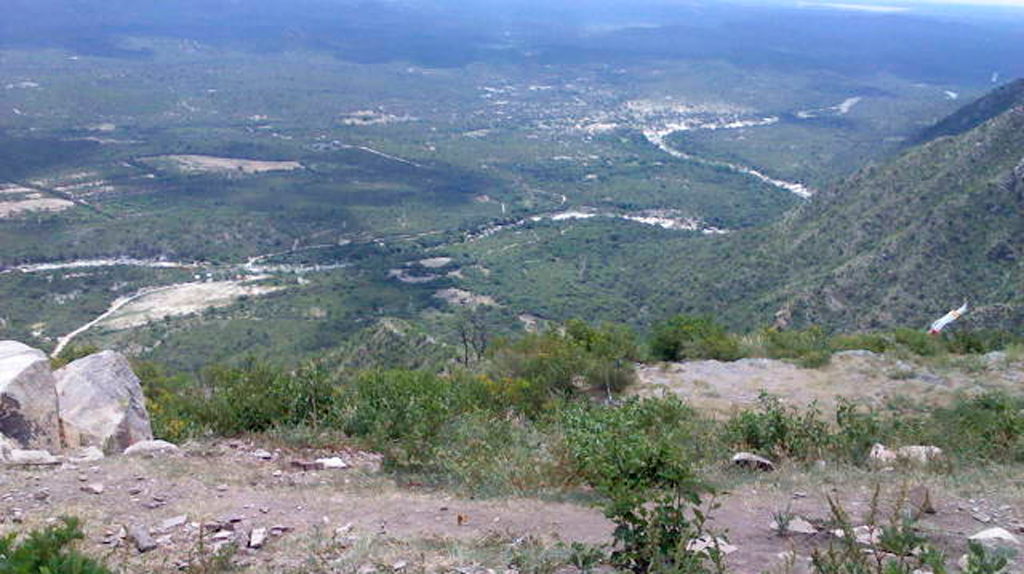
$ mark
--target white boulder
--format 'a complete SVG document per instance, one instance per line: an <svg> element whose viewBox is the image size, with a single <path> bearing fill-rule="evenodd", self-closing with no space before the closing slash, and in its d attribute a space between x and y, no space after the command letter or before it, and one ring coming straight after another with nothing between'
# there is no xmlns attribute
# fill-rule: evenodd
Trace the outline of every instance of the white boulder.
<svg viewBox="0 0 1024 574"><path fill-rule="evenodd" d="M9 464L23 466L55 466L61 464L61 460L45 450L25 450L17 449L11 451L9 456L6 461Z"/></svg>
<svg viewBox="0 0 1024 574"><path fill-rule="evenodd" d="M737 466L749 469L770 472L775 470L775 466L773 462L763 457L747 452L738 452L732 458L732 463Z"/></svg>
<svg viewBox="0 0 1024 574"><path fill-rule="evenodd" d="M60 406L60 417L65 439L69 447L98 447L108 454L120 453L133 444L154 438L139 379L134 374L126 358L118 352L104 351L74 361L55 373L57 393Z"/></svg>
<svg viewBox="0 0 1024 574"><path fill-rule="evenodd" d="M175 454L180 450L177 446L169 442L161 440L144 440L136 443L124 450L124 454L128 456L137 456L152 457L162 455Z"/></svg>
<svg viewBox="0 0 1024 574"><path fill-rule="evenodd" d="M1008 531L1002 528L994 527L979 532L969 537L969 540L983 544L988 543L1002 543L1019 544L1018 538Z"/></svg>
<svg viewBox="0 0 1024 574"><path fill-rule="evenodd" d="M47 355L41 351L15 341L0 341L0 433L14 440L23 448L59 451L62 445L58 412L58 402L55 381Z"/></svg>

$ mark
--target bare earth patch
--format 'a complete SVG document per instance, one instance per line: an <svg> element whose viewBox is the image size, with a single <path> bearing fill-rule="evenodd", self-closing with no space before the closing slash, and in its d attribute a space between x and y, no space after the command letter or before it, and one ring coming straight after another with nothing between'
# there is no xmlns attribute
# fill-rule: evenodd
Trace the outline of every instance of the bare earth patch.
<svg viewBox="0 0 1024 574"><path fill-rule="evenodd" d="M308 572L309 561L319 554L345 557L345 568L318 571L354 572L365 564L405 562L407 572L502 572L510 566L485 552L491 547L520 544L528 539L603 544L611 542L612 526L598 510L586 504L524 498L474 499L414 485L404 485L379 470L379 457L343 447L330 452L280 450L240 441L187 444L182 453L151 459L116 456L99 461L30 470L7 467L0 471L0 534L43 526L58 516L72 514L85 520L85 550L127 567L127 572L176 573L188 559L196 560L202 534L206 550L235 542L241 547L234 559L247 572ZM1013 530L1020 519L1021 490L1007 486L1019 475L1019 467L951 475L898 468L887 473L832 466L811 471L785 467L769 475L722 468L712 480L729 490L712 513L711 525L737 548L726 559L732 573L741 574L772 572L806 572L809 553L830 543L828 497L839 499L855 525L867 522L876 483L882 485L879 522L885 524L897 500L914 484L928 487L937 513L923 517L919 527L955 560L965 549L967 536L994 525ZM808 521L818 533L781 535L769 527L774 513L786 510ZM141 555L119 533L122 527L147 529L158 547ZM334 455L349 463L345 469L303 470L293 462ZM268 536L260 548L245 548L255 529L264 529ZM783 552L796 552L796 569L783 571ZM987 523L978 522L977 514L985 513Z"/></svg>
<svg viewBox="0 0 1024 574"><path fill-rule="evenodd" d="M820 369L806 369L784 361L768 359L743 359L734 362L698 361L639 366L638 372L640 383L631 392L641 396L658 396L666 393L678 395L697 407L723 413L754 405L762 391L780 397L789 404L805 406L815 402L826 412L831 412L840 397L878 406L898 397L908 397L931 404L945 404L959 392L998 388L1012 389L1024 383L1024 374L1018 369L1009 369L998 362L979 358L975 374L960 368L942 368L935 364L913 363L864 351L849 351L836 354L829 365Z"/></svg>
<svg viewBox="0 0 1024 574"><path fill-rule="evenodd" d="M36 190L9 184L0 185L0 219L14 217L22 214L36 212L58 212L74 207L74 203L60 198L49 197Z"/></svg>
<svg viewBox="0 0 1024 574"><path fill-rule="evenodd" d="M475 294L464 290L453 288L449 288L435 292L434 296L443 300L452 305L465 307L490 306L498 306L497 302L492 298L488 296Z"/></svg>
<svg viewBox="0 0 1024 574"><path fill-rule="evenodd" d="M301 163L294 161L269 161L229 158L200 155L166 155L147 158L147 160L159 163L168 163L173 167L183 172L190 173L236 173L253 174L276 171L291 171L304 168Z"/></svg>
<svg viewBox="0 0 1024 574"><path fill-rule="evenodd" d="M262 277L256 277L245 281L219 281L200 283L186 283L155 291L142 296L125 305L100 323L100 327L117 330L129 329L168 317L187 315L200 312L206 309L227 306L243 296L259 296L282 289L278 286L259 285L252 282Z"/></svg>

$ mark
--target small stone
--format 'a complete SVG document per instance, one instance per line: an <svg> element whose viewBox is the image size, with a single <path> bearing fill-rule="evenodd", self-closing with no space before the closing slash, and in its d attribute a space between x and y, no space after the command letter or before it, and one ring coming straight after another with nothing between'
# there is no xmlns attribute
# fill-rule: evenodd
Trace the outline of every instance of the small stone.
<svg viewBox="0 0 1024 574"><path fill-rule="evenodd" d="M86 482L90 479L89 478L87 475L81 474L76 478L81 482Z"/></svg>
<svg viewBox="0 0 1024 574"><path fill-rule="evenodd" d="M128 536L140 553L144 553L156 549L157 545L146 528L137 525L132 527L128 531Z"/></svg>
<svg viewBox="0 0 1024 574"><path fill-rule="evenodd" d="M61 460L45 450L32 450L12 449L9 454L7 459L7 463L12 465L31 466L55 466L61 464Z"/></svg>
<svg viewBox="0 0 1024 574"><path fill-rule="evenodd" d="M977 533L969 537L969 540L980 543L995 542L1004 542L1014 544L1019 544L1018 538L1003 528L995 527Z"/></svg>
<svg viewBox="0 0 1024 574"><path fill-rule="evenodd" d="M81 491L85 492L90 494L99 495L103 493L105 489L104 485L101 483L91 483L81 487Z"/></svg>
<svg viewBox="0 0 1024 574"><path fill-rule="evenodd" d="M103 451L94 446L88 446L77 450L68 455L68 460L77 463L81 463L96 462L105 458Z"/></svg>
<svg viewBox="0 0 1024 574"><path fill-rule="evenodd" d="M249 536L248 547L256 549L262 548L267 538L267 528L253 528Z"/></svg>
<svg viewBox="0 0 1024 574"><path fill-rule="evenodd" d="M988 515L982 512L972 512L972 518L977 521L983 524L987 524L992 522L992 518Z"/></svg>
<svg viewBox="0 0 1024 574"><path fill-rule="evenodd" d="M259 512L263 514L267 514L270 512L270 508L265 506L259 508Z"/></svg>
<svg viewBox="0 0 1024 574"><path fill-rule="evenodd" d="M220 541L224 541L232 539L235 537L235 533L230 530L220 530L211 536L211 540L215 542Z"/></svg>
<svg viewBox="0 0 1024 574"><path fill-rule="evenodd" d="M933 446L914 445L901 447L896 452L898 459L908 462L920 465L924 465L942 458L943 452L940 448Z"/></svg>
<svg viewBox="0 0 1024 574"><path fill-rule="evenodd" d="M408 565L406 561L402 560L401 561L395 562L391 567L393 571L399 571L404 570L407 566Z"/></svg>
<svg viewBox="0 0 1024 574"><path fill-rule="evenodd" d="M278 478L282 476L283 474L284 473L280 470L276 470L272 472L272 476L276 478Z"/></svg>
<svg viewBox="0 0 1024 574"><path fill-rule="evenodd" d="M48 499L50 495L49 491L43 490L35 492L32 496L34 500L40 501L44 501Z"/></svg>
<svg viewBox="0 0 1024 574"><path fill-rule="evenodd" d="M317 459L315 462L319 464L321 469L325 469L329 470L334 469L343 469L348 468L349 465L339 457L331 457L329 458L325 458Z"/></svg>
<svg viewBox="0 0 1024 574"><path fill-rule="evenodd" d="M799 534L812 535L817 534L817 529L808 521L800 517L795 517L788 523L788 531Z"/></svg>
<svg viewBox="0 0 1024 574"><path fill-rule="evenodd" d="M228 490L228 485L224 484L220 484L216 486L216 490L220 492L224 492Z"/></svg>
<svg viewBox="0 0 1024 574"><path fill-rule="evenodd" d="M265 460L273 460L273 454L268 451L263 449L260 449L253 452L252 456L258 459Z"/></svg>
<svg viewBox="0 0 1024 574"><path fill-rule="evenodd" d="M735 454L732 458L732 463L737 466L749 469L770 472L775 470L775 465L770 460L748 452L741 452Z"/></svg>
<svg viewBox="0 0 1024 574"><path fill-rule="evenodd" d="M936 514L937 512L932 499L930 491L926 486L919 485L912 488L908 493L908 502L911 508L915 513L922 514Z"/></svg>
<svg viewBox="0 0 1024 574"><path fill-rule="evenodd" d="M808 493L801 491L794 491L792 495L793 499L803 499L808 497Z"/></svg>
<svg viewBox="0 0 1024 574"><path fill-rule="evenodd" d="M124 451L124 455L129 456L136 456L151 457L174 454L180 451L177 446L169 442L161 440L144 440L131 445Z"/></svg>
<svg viewBox="0 0 1024 574"><path fill-rule="evenodd" d="M724 538L714 538L709 535L704 535L700 537L692 539L687 543L686 549L691 552L700 553L716 548L720 551L722 555L728 555L736 551L738 548L730 544Z"/></svg>
<svg viewBox="0 0 1024 574"><path fill-rule="evenodd" d="M896 453L880 443L877 443L872 446L868 456L869 461L872 465L877 467L890 465L893 464L897 461L898 457Z"/></svg>
<svg viewBox="0 0 1024 574"><path fill-rule="evenodd" d="M320 470L324 469L323 464L317 461L297 460L293 460L291 463L292 466L300 469L304 471L311 471Z"/></svg>
<svg viewBox="0 0 1024 574"><path fill-rule="evenodd" d="M177 528L185 524L188 520L187 515L180 515L167 519L160 523L159 528L160 532L168 532Z"/></svg>

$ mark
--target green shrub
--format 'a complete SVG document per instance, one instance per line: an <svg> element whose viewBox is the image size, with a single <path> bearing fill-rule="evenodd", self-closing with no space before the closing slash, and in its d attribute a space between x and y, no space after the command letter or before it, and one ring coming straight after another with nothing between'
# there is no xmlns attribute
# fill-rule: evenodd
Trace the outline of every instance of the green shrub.
<svg viewBox="0 0 1024 574"><path fill-rule="evenodd" d="M819 458L829 453L833 445L833 437L828 423L822 420L820 412L814 405L802 411L782 404L780 398L761 393L758 410L745 410L734 416L725 424L724 432L727 441L736 449L751 451L765 456L777 458L793 458L806 460Z"/></svg>
<svg viewBox="0 0 1024 574"><path fill-rule="evenodd" d="M857 333L853 334L841 334L833 336L828 343L833 352L853 350L866 350L881 354L886 352L891 346L890 340L883 335L878 333Z"/></svg>
<svg viewBox="0 0 1024 574"><path fill-rule="evenodd" d="M832 441L833 457L842 460L856 464L863 464L866 460L872 446L877 443L886 441L889 434L879 416L872 409L864 412L858 409L857 405L846 399L840 399L836 409L836 416L837 430Z"/></svg>
<svg viewBox="0 0 1024 574"><path fill-rule="evenodd" d="M491 373L496 379L528 381L532 388L551 397L569 397L584 389L601 390L608 394L620 392L636 380L633 364L640 354L630 331L606 325L597 329L579 321L570 321L566 326L565 333L553 332L526 335L518 339L498 341L492 351Z"/></svg>
<svg viewBox="0 0 1024 574"><path fill-rule="evenodd" d="M1006 331L994 330L955 330L943 336L943 341L947 350L952 353L959 354L982 354L1006 349L1021 342L1020 337Z"/></svg>
<svg viewBox="0 0 1024 574"><path fill-rule="evenodd" d="M72 546L75 542L84 539L79 520L71 517L61 517L60 524L48 526L44 529L30 532L20 541L18 534L9 534L0 538L0 572L14 574L112 574L110 570L97 561L84 555Z"/></svg>
<svg viewBox="0 0 1024 574"><path fill-rule="evenodd" d="M564 434L568 452L584 480L601 495L604 514L615 524L614 537L616 544L611 560L618 567L636 572L701 572L722 571L721 555L713 548L708 553L690 551L688 542L704 533L705 516L701 509L702 497L712 491L695 476L680 440L664 426L666 416L673 420L686 414L675 405L651 400L632 400L619 407L613 408L579 404L567 409L563 415Z"/></svg>
<svg viewBox="0 0 1024 574"><path fill-rule="evenodd" d="M738 339L727 332L725 328L707 317L679 315L655 326L650 342L650 350L653 357L659 360L674 361L709 359L725 361L734 361L743 357Z"/></svg>
<svg viewBox="0 0 1024 574"><path fill-rule="evenodd" d="M933 443L943 447L947 452L956 453L967 459L979 459L1006 462L1024 462L1024 400L1012 397L1000 392L990 392L973 398L961 399L951 407L938 409L932 412L928 424Z"/></svg>
<svg viewBox="0 0 1024 574"><path fill-rule="evenodd" d="M354 380L345 394L346 410L344 417L344 429L348 434L364 438L370 446L385 454L385 463L392 468L427 469L435 465L438 449L444 445L453 422L469 413L484 412L501 413L506 406L502 397L494 394L505 386L485 378L464 375L441 376L421 371L392 370L365 373Z"/></svg>
<svg viewBox="0 0 1024 574"><path fill-rule="evenodd" d="M441 480L477 495L489 496L502 495L526 495L564 486L574 482L570 469L566 469L558 449L558 440L546 426L522 418L503 416L484 411L476 411L453 419L443 430L433 463L434 470Z"/></svg>
<svg viewBox="0 0 1024 574"><path fill-rule="evenodd" d="M324 365L317 363L310 363L291 373L261 361L250 359L236 367L214 366L203 373L197 386L181 393L185 406L180 409L206 427L221 435L232 435L247 432L262 432L279 425L320 425L333 421L340 407L340 395L335 382Z"/></svg>
<svg viewBox="0 0 1024 574"><path fill-rule="evenodd" d="M71 344L67 346L55 357L50 359L51 367L53 370L59 369L76 360L102 351L98 346L90 344L82 345Z"/></svg>
<svg viewBox="0 0 1024 574"><path fill-rule="evenodd" d="M900 328L895 330L893 334L896 343L904 347L913 353L920 356L929 357L938 355L943 352L945 348L940 338L929 334L923 331L915 329Z"/></svg>
<svg viewBox="0 0 1024 574"><path fill-rule="evenodd" d="M796 359L800 365L806 368L818 368L829 363L832 351L829 345L829 340L825 333L816 325L802 330L785 330L767 329L764 333L764 339L767 353L769 357L777 359Z"/></svg>

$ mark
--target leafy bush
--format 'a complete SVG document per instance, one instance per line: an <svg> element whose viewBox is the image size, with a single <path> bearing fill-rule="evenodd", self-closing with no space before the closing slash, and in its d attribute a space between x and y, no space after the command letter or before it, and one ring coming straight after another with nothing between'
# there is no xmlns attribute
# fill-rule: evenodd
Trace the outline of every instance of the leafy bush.
<svg viewBox="0 0 1024 574"><path fill-rule="evenodd" d="M783 458L810 459L819 458L829 451L832 445L832 434L828 424L821 419L820 411L813 405L802 412L794 408L784 405L779 398L764 393L758 398L759 406L757 410L745 410L730 419L724 429L726 440L739 450L747 450L769 457Z"/></svg>
<svg viewBox="0 0 1024 574"><path fill-rule="evenodd" d="M891 348L892 345L889 339L883 335L878 333L857 333L853 334L840 334L832 337L828 343L832 351L836 352L840 351L855 350L866 350L878 353L884 353Z"/></svg>
<svg viewBox="0 0 1024 574"><path fill-rule="evenodd" d="M79 520L71 517L62 517L59 524L30 532L20 542L18 534L9 534L0 538L0 572L15 574L112 574L111 571L95 560L84 555L72 547L75 542L84 539Z"/></svg>
<svg viewBox="0 0 1024 574"><path fill-rule="evenodd" d="M900 328L895 330L893 334L896 342L919 356L929 357L938 355L944 351L944 346L940 338L934 336L920 330L914 329Z"/></svg>
<svg viewBox="0 0 1024 574"><path fill-rule="evenodd" d="M438 476L443 481L476 494L485 496L511 494L524 495L577 482L559 454L559 441L548 426L534 423L523 418L502 416L482 410L455 418L443 429L433 465Z"/></svg>
<svg viewBox="0 0 1024 574"><path fill-rule="evenodd" d="M675 418L682 414L678 406L650 400L633 400L618 408L575 405L565 411L563 421L567 450L584 480L601 495L604 514L616 525L614 532L616 547L611 559L618 567L637 572L708 572L722 569L721 555L713 548L706 552L691 551L688 542L704 534L705 516L701 509L702 497L712 491L696 477L679 439L663 427L665 417Z"/></svg>
<svg viewBox="0 0 1024 574"><path fill-rule="evenodd" d="M322 426L333 422L340 407L338 384L323 364L315 362L307 364L292 372L250 358L238 367L214 366L204 371L199 380L191 382L181 377L169 378L158 368L142 364L139 374L147 394L148 404L155 414L157 434L170 438L194 434L202 428L223 435L235 435L247 432L262 432L276 426Z"/></svg>
<svg viewBox="0 0 1024 574"><path fill-rule="evenodd" d="M1006 331L992 330L955 330L943 337L943 341L948 351L957 354L983 354L1008 348L1020 342L1021 338Z"/></svg>
<svg viewBox="0 0 1024 574"><path fill-rule="evenodd" d="M459 379L442 377L426 372L394 370L367 373L356 378L347 393L347 410L345 430L349 434L366 438L372 446L385 454L385 463L391 466L423 466L433 462L443 431L454 418L481 403L481 394L487 392L473 379Z"/></svg>
<svg viewBox="0 0 1024 574"><path fill-rule="evenodd" d="M608 324L598 328L592 327L580 321L569 321L564 333L554 332L527 335L515 340L498 341L492 353L491 373L498 379L528 381L533 388L554 397L568 397L585 388L604 391L608 394L619 392L635 381L635 371L632 363L639 358L639 351L632 333L626 329Z"/></svg>
<svg viewBox="0 0 1024 574"><path fill-rule="evenodd" d="M938 409L931 413L929 422L930 438L949 452L956 453L968 459L980 459L1007 462L1024 462L1024 401L999 392L990 392L971 398L959 400L952 407Z"/></svg>
<svg viewBox="0 0 1024 574"><path fill-rule="evenodd" d="M76 360L100 352L100 348L93 344L81 345L72 344L67 346L55 357L50 360L51 368L55 370L59 369Z"/></svg>
<svg viewBox="0 0 1024 574"><path fill-rule="evenodd" d="M874 533L866 547L859 542L848 514L838 501L830 497L828 501L832 512L831 528L842 531L842 536L831 542L827 548L814 550L811 559L811 571L815 574L910 574L918 572L933 572L938 574L950 572L947 556L931 544L918 528L916 516L903 508L902 502L897 504L887 522L878 523L880 490L876 487L866 527ZM1003 557L989 555L982 545L970 541L967 568L963 571L968 574L998 574L1004 571L1008 561Z"/></svg>
<svg viewBox="0 0 1024 574"><path fill-rule="evenodd" d="M708 317L678 315L654 327L650 345L650 351L654 358L667 361L674 361L706 359L733 361L743 357L738 339L727 332L725 328Z"/></svg>
<svg viewBox="0 0 1024 574"><path fill-rule="evenodd" d="M763 333L768 357L779 359L796 359L803 368L818 368L829 363L832 352L827 335L816 325L803 330L784 330L768 329Z"/></svg>

